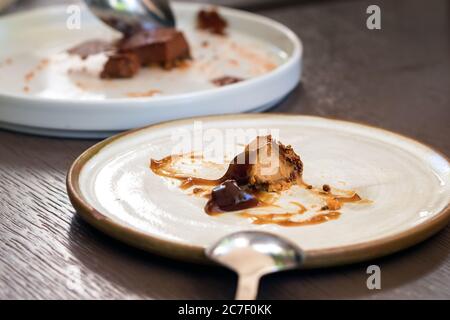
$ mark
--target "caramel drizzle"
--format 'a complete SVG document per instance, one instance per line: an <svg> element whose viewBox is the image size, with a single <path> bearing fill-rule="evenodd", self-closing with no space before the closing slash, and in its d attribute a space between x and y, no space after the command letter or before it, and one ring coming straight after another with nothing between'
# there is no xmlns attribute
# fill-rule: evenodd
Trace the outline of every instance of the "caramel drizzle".
<svg viewBox="0 0 450 320"><path fill-rule="evenodd" d="M252 214L244 212L239 215L243 217L251 219L253 224L261 225L266 224L276 224L282 226L288 227L295 226L302 226L318 224L337 219L340 217L341 213L336 211L332 211L327 213L318 214L308 219L303 220L299 221L294 221L290 219L298 213L289 213L267 214Z"/></svg>
<svg viewBox="0 0 450 320"><path fill-rule="evenodd" d="M170 167L170 164L176 159L184 158L186 156L181 154L182 155L170 155L165 157L160 160L151 159L150 165L150 169L156 174L162 176L175 179L181 181L180 188L184 190L189 188L193 186L214 186L219 184L223 182L223 178L215 179L207 179L189 176L177 173L174 169ZM192 160L198 158L192 153L190 153L189 156Z"/></svg>
<svg viewBox="0 0 450 320"><path fill-rule="evenodd" d="M297 212L297 214L301 214L305 213L308 209L300 203L299 202L291 201L290 203L297 206L300 209Z"/></svg>
<svg viewBox="0 0 450 320"><path fill-rule="evenodd" d="M354 193L351 197L347 197L330 195L326 200L328 210L337 210L341 209L344 203L352 203L357 202L361 200L361 197L356 193Z"/></svg>

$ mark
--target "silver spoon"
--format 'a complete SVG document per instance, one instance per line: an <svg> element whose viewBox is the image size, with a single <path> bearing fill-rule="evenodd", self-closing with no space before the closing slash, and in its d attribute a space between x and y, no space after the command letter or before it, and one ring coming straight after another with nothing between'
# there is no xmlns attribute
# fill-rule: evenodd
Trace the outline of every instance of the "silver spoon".
<svg viewBox="0 0 450 320"><path fill-rule="evenodd" d="M85 2L92 12L105 23L117 30L125 34L129 34L136 30L143 29L149 29L161 27L175 27L175 18L169 4L168 0L85 0Z"/></svg>
<svg viewBox="0 0 450 320"><path fill-rule="evenodd" d="M235 271L239 277L236 295L237 300L251 300L256 299L259 285L259 281L262 276L267 274L299 267L303 260L303 254L301 249L289 241L270 233L253 231L244 231L228 235L219 240L216 244L206 250L206 255L211 259Z"/></svg>

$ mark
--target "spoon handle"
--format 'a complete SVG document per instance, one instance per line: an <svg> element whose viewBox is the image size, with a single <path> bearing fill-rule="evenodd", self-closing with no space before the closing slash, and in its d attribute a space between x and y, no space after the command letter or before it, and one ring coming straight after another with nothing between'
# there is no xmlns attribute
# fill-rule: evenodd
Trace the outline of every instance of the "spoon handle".
<svg viewBox="0 0 450 320"><path fill-rule="evenodd" d="M251 274L243 275L239 275L239 276L237 289L235 297L236 300L255 300L257 296L260 278L260 275Z"/></svg>

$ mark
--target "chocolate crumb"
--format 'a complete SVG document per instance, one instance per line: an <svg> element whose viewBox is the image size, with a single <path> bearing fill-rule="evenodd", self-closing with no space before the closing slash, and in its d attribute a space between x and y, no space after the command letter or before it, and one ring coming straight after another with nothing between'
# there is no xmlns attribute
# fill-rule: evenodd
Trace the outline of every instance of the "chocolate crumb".
<svg viewBox="0 0 450 320"><path fill-rule="evenodd" d="M194 194L196 194L200 193L204 191L202 188L194 188L193 191Z"/></svg>
<svg viewBox="0 0 450 320"><path fill-rule="evenodd" d="M121 78L130 78L134 76L138 72L140 68L140 62L138 56L132 53L117 53L109 57L109 58L105 64L100 76L102 79Z"/></svg>
<svg viewBox="0 0 450 320"><path fill-rule="evenodd" d="M207 10L202 10L198 13L197 18L197 26L199 29L206 30L214 34L221 35L225 35L225 30L228 25L227 21L223 17L219 15L218 11L214 8Z"/></svg>
<svg viewBox="0 0 450 320"><path fill-rule="evenodd" d="M218 86L224 86L236 83L244 80L242 79L237 77L229 76L225 76L211 80L212 83Z"/></svg>

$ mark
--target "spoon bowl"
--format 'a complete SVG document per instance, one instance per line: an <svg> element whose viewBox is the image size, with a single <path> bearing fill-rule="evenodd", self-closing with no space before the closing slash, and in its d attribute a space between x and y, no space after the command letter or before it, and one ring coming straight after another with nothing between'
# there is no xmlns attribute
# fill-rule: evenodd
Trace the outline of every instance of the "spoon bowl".
<svg viewBox="0 0 450 320"><path fill-rule="evenodd" d="M231 269L237 273L239 277L238 287L236 295L236 299L240 300L245 299L255 299L256 297L260 278L264 275L271 273L297 268L301 265L303 258L302 250L289 241L280 237L266 232L246 231L242 231L225 236L212 246L206 250L206 254L210 259Z"/></svg>
<svg viewBox="0 0 450 320"><path fill-rule="evenodd" d="M115 0L84 0L91 11L106 24L126 35L142 29L152 29L162 27L175 27L176 21L173 13L167 0L123 0L119 1Z"/></svg>

